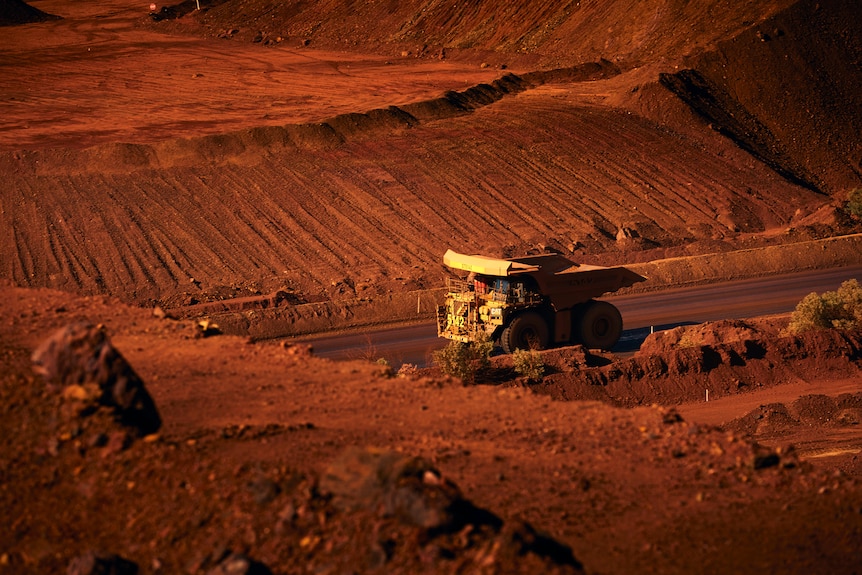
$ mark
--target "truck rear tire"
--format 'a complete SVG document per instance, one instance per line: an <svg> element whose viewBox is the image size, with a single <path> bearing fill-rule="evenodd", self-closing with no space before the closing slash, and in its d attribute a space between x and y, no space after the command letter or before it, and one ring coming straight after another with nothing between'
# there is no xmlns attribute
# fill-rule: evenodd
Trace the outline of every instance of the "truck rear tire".
<svg viewBox="0 0 862 575"><path fill-rule="evenodd" d="M579 319L578 326L579 341L588 348L609 350L618 342L622 332L623 324L621 315L618 309L610 303L602 301L591 301L584 307Z"/></svg>
<svg viewBox="0 0 862 575"><path fill-rule="evenodd" d="M505 353L510 354L517 349L543 349L547 347L549 339L549 330L546 321L540 314L533 312L526 312L516 316L503 331L500 338L501 347Z"/></svg>

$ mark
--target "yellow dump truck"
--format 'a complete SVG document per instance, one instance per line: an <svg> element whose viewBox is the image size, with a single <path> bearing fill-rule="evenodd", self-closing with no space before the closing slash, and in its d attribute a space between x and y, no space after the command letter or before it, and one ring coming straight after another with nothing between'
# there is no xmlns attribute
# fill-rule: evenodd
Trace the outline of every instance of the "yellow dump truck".
<svg viewBox="0 0 862 575"><path fill-rule="evenodd" d="M624 267L606 267L577 264L558 254L537 255L506 259L460 254L448 249L442 261L449 269L468 273L449 278L445 303L437 308L438 336L458 341L471 342L490 339L498 343L507 354L519 349L543 349L553 345L580 343L590 348L610 350L617 342L622 332L622 318L616 307L607 302L593 299L647 279Z"/></svg>

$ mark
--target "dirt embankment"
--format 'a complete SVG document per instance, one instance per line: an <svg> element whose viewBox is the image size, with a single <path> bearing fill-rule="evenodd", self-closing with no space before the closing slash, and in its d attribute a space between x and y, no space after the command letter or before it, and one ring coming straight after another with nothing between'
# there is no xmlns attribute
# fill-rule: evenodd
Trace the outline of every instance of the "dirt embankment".
<svg viewBox="0 0 862 575"><path fill-rule="evenodd" d="M56 149L38 150L0 155L0 159L9 171L31 170L38 175L64 174L87 174L97 169L102 173L126 173L131 171L166 169L214 164L260 164L272 156L299 150L323 151L335 149L350 141L371 140L426 123L457 118L528 90L535 90L546 84L592 82L619 75L620 69L606 60L566 68L521 73L501 73L497 79L460 90L448 90L439 97L396 106L340 114L322 121L275 126L262 126L212 135L146 143L113 142L77 149Z"/></svg>
<svg viewBox="0 0 862 575"><path fill-rule="evenodd" d="M439 0L411 0L395 3L367 3L360 6L350 6L319 0L307 1L300 10L295 6L245 0L212 0L201 4L210 8L196 18L211 35L274 46L279 45L382 51L395 55L405 52L411 56L483 58L491 64L521 59L541 68L568 66L604 58L617 62L646 62L664 58L672 62L684 56L708 49L721 39L735 36L741 31L795 4L793 0L774 2L740 2L730 5L716 0L683 7L665 0L648 2L622 1L603 3L554 2L550 0L509 2L504 5L453 4Z"/></svg>
<svg viewBox="0 0 862 575"><path fill-rule="evenodd" d="M599 400L620 406L650 405L654 403L669 405L719 398L801 380L850 378L859 376L859 360L862 355L862 341L858 332L818 331L796 335L784 333L788 321L783 318L779 320L737 320L679 327L649 335L632 358L614 361L572 347L572 357L565 350L547 352L552 373L534 390L562 400Z"/></svg>
<svg viewBox="0 0 862 575"><path fill-rule="evenodd" d="M782 182L758 164L737 172L714 156L652 126L613 111L587 108L564 111L551 107L554 99L539 95L505 101L451 121L414 127L404 134L351 141L332 149L270 151L263 162L247 165L231 163L98 174L31 173L26 166L42 166L39 155L23 154L14 159L0 217L7 232L0 240L4 254L2 277L20 285L53 287L86 293L107 293L141 304L175 305L193 297L199 301L283 290L305 301L364 298L437 286L444 272L439 257L446 246L467 253L514 255L556 249L586 263L623 263L630 259L730 248L739 234L792 226L796 220L823 207L823 197ZM599 147L614 160L607 164L595 164L587 151ZM478 131L483 137L468 148L450 146L452 141L470 141ZM533 115L531 132L520 128L526 114ZM629 134L624 141L613 141L612 132ZM800 228L803 234L820 233L816 228ZM697 189L681 196L679 186ZM495 206L491 215L477 206ZM623 175L613 166L629 166ZM109 154L101 163L116 164Z"/></svg>

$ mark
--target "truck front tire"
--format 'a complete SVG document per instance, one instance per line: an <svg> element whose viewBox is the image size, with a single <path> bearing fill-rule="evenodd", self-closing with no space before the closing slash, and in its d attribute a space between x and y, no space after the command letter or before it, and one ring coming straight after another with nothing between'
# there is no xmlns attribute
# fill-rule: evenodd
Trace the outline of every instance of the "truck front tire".
<svg viewBox="0 0 862 575"><path fill-rule="evenodd" d="M580 342L588 348L609 350L618 342L622 332L623 324L621 315L618 309L610 303L602 301L590 301L583 309L578 322L579 326L578 333Z"/></svg>
<svg viewBox="0 0 862 575"><path fill-rule="evenodd" d="M526 312L516 316L503 331L500 338L501 347L505 353L510 354L517 349L527 350L532 349L543 349L547 347L549 339L549 330L546 321L540 314L533 312Z"/></svg>

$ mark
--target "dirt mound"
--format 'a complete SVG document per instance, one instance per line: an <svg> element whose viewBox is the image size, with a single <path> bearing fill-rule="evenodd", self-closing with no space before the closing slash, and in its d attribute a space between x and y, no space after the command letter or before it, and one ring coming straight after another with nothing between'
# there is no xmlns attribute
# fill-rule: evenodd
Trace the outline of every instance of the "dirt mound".
<svg viewBox="0 0 862 575"><path fill-rule="evenodd" d="M819 394L800 397L788 405L778 403L761 406L725 425L729 429L759 437L781 435L794 430L801 426L854 426L862 424L862 393L844 394L834 397Z"/></svg>
<svg viewBox="0 0 862 575"><path fill-rule="evenodd" d="M58 19L61 17L45 13L29 5L21 0L4 0L0 7L0 27L5 26L10 26Z"/></svg>
<svg viewBox="0 0 862 575"><path fill-rule="evenodd" d="M862 392L834 394L807 394L785 403L771 403L758 406L742 416L725 423L724 428L767 444L795 444L812 461L828 460L839 471L854 476L862 475L862 453L859 442L859 429L862 424Z"/></svg>
<svg viewBox="0 0 862 575"><path fill-rule="evenodd" d="M672 405L688 401L707 400L769 387L801 379L820 377L851 377L859 374L857 362L862 354L862 333L827 330L810 332L799 335L784 335L784 323L771 320L711 322L694 326L683 326L649 335L633 358L615 361L592 355L577 347L547 353L550 374L534 390L562 400L598 400L621 406L657 404Z"/></svg>

